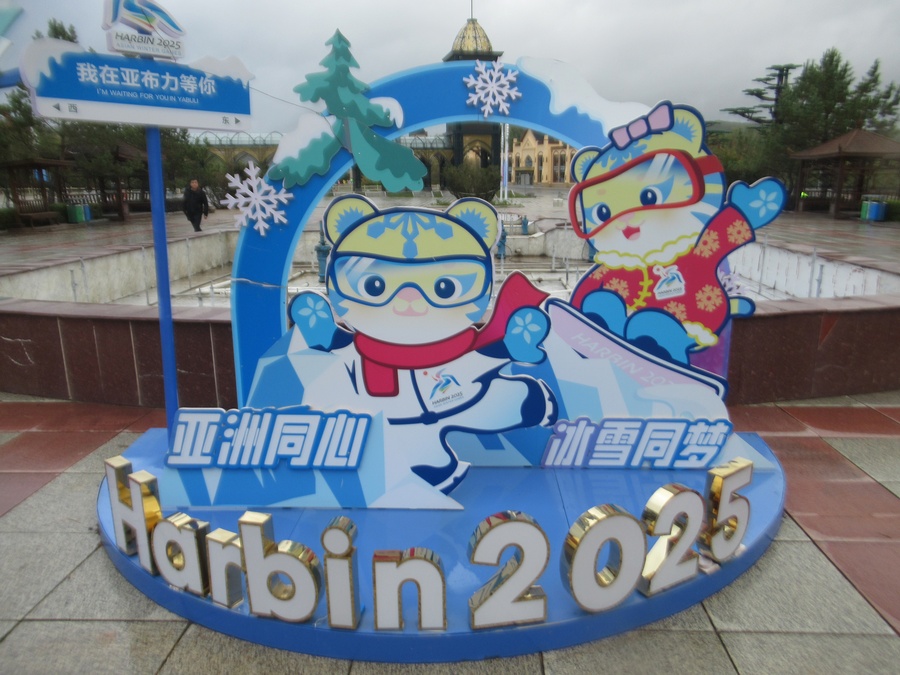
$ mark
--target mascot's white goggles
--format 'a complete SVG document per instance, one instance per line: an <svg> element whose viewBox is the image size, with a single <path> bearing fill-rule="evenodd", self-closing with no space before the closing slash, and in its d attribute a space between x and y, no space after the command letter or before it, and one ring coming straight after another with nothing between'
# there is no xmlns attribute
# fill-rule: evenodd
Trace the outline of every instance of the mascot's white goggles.
<svg viewBox="0 0 900 675"><path fill-rule="evenodd" d="M711 155L695 158L684 151L668 149L650 152L628 162L613 170L575 185L569 194L569 216L575 232L581 238L588 239L622 215L637 211L678 208L696 203L702 199L705 193L705 183L703 176L722 172L723 168L717 157ZM661 174L686 176L693 188L689 197L666 202L650 184ZM613 214L608 206L600 200L588 207L584 202L584 191L603 183L605 194L615 195L619 199L633 197L632 206ZM579 206L583 215L589 209L594 211L591 223L587 217L578 220ZM644 186L635 192L634 185Z"/></svg>
<svg viewBox="0 0 900 675"><path fill-rule="evenodd" d="M329 273L332 286L341 295L350 300L372 306L383 306L389 303L400 290L406 287L415 288L431 304L437 307L454 307L469 303L485 295L489 290L490 277L486 261L476 258L470 259L434 260L426 262L391 260L348 254L338 254L332 261Z"/></svg>

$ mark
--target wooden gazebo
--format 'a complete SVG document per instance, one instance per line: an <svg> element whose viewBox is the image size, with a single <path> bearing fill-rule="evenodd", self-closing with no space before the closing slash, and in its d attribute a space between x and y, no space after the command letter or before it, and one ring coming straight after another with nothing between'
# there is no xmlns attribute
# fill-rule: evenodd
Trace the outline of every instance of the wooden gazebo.
<svg viewBox="0 0 900 675"><path fill-rule="evenodd" d="M8 175L10 195L16 214L18 224L27 223L31 225L42 222L58 222L60 213L51 209L52 203L66 203L66 183L64 177L65 171L75 165L73 161L65 160L36 158L31 159L8 161L0 164L0 168L5 169Z"/></svg>
<svg viewBox="0 0 900 675"><path fill-rule="evenodd" d="M799 171L798 190L807 189L811 171L824 169L830 176L829 184L822 187L821 196L828 200L830 214L837 219L842 208L859 209L864 193L872 189L867 187L877 174L892 173L896 179L886 192L886 196L896 197L900 192L900 143L882 135L861 129L856 129L814 148L790 154L791 158L799 161ZM797 210L802 212L804 204L799 198Z"/></svg>

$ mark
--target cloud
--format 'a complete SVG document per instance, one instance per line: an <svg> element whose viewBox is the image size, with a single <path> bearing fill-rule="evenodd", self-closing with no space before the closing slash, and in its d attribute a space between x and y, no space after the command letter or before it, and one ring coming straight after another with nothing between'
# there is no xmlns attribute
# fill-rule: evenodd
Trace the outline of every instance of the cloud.
<svg viewBox="0 0 900 675"><path fill-rule="evenodd" d="M564 61L577 69L602 97L611 101L635 101L649 106L665 98L695 106L709 119L728 119L721 109L755 102L741 93L772 64L818 60L827 48L837 47L860 78L876 59L881 59L883 82L900 82L900 43L895 34L900 21L900 3L881 0L758 0L754 4L712 0L644 0L628 3L599 0L481 0L475 3L475 16L507 63L524 56ZM285 2L281 0L195 0L184 2L161 0L186 29L186 63L205 57L238 57L253 75L253 128L260 132L293 130L304 105L291 90L310 73L318 72L329 48L325 44L337 28L345 35L360 66L355 76L369 83L397 72L441 61L469 15L469 2L428 3L417 0L389 0L381 4L363 0ZM11 68L36 29L46 32L49 17L75 26L83 46L106 52L101 1L84 5L66 0L44 0L29 4L7 35L15 43L0 60L0 69Z"/></svg>

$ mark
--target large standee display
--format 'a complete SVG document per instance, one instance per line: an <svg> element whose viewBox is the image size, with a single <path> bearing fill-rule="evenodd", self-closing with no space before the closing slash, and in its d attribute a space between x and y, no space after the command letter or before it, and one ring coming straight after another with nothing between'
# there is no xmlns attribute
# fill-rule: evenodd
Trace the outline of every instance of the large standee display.
<svg viewBox="0 0 900 675"><path fill-rule="evenodd" d="M682 610L727 585L763 554L779 525L784 497L784 472L756 435L734 433L724 402L724 377L696 366L704 351L728 349L723 334L732 315L752 313L752 301L733 295L724 258L777 216L785 200L782 185L773 179L731 184L706 144L704 120L695 108L666 101L653 106L607 102L562 64L526 58L512 64L460 61L409 70L369 86L351 73L357 65L347 40L336 32L322 67L294 89L303 101L324 107L323 113L306 112L281 144L265 176L254 166L230 178L235 194L226 199L242 229L233 268L232 307L239 404L237 409L178 409L170 434L154 429L108 465L97 503L102 536L112 559L125 576L157 602L201 624L264 644L322 655L365 660L440 661L506 656L556 648L628 630ZM496 284L493 257L503 226L492 204L468 197L442 208L383 205L356 194L332 199L320 226L331 246L323 288L287 297L287 278L296 244L315 207L353 164L392 192L421 189L424 166L396 137L433 125L484 119L532 127L577 147L569 203L571 236L588 242L594 262L568 298L553 297L521 271Z"/></svg>

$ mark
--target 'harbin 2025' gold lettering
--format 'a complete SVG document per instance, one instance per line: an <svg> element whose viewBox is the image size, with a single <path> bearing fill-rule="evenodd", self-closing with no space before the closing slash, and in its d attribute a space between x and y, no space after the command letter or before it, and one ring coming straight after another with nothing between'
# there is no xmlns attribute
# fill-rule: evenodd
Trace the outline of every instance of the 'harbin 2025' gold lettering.
<svg viewBox="0 0 900 675"><path fill-rule="evenodd" d="M246 600L250 614L301 623L312 618L324 587L329 627L353 631L359 627L363 604L359 590L355 524L343 514L332 519L321 534L324 566L312 548L289 540L276 541L271 515L247 511L238 520L238 533L219 528L210 532L208 523L179 512L163 519L156 478L147 471L132 472L132 463L120 456L105 461L116 546L127 555L136 555L139 565L149 574L162 576L169 585L232 609ZM578 517L565 536L560 563L570 593L581 610L593 613L609 610L624 601L636 589L649 597L693 579L699 572L709 573L740 553L750 514L750 502L737 491L751 484L753 463L741 457L708 471L705 497L678 482L657 488L645 506L640 520L615 504L593 506ZM480 521L468 543L470 563L500 568L469 600L470 627L474 629L544 622L547 617L547 598L537 581L550 561L550 544L544 531L530 515L517 511L501 511ZM372 555L374 623L377 630L404 630L401 587L409 581L418 585L418 630L447 630L446 583L441 557L429 548L413 547L402 550L377 550ZM501 565L502 553L512 546L512 555ZM648 551L648 536L657 538Z"/></svg>

